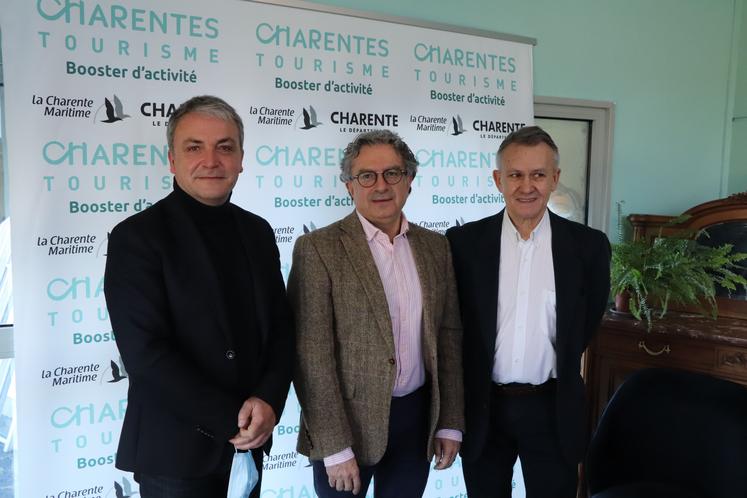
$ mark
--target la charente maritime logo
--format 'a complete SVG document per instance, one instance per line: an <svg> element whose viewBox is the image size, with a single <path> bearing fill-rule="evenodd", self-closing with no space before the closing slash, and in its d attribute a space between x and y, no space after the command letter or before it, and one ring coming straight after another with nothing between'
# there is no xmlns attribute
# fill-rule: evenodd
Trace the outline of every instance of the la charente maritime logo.
<svg viewBox="0 0 747 498"><path fill-rule="evenodd" d="M303 224L303 230L304 234L307 234L317 229L317 228L313 222L309 222L309 225Z"/></svg>
<svg viewBox="0 0 747 498"><path fill-rule="evenodd" d="M94 121L98 121L109 124L129 118L131 116L124 113L123 105L120 99L114 94L111 101L107 98L104 99L104 103L97 110L94 116ZM106 118L104 119L100 119L100 112L104 107Z"/></svg>
<svg viewBox="0 0 747 498"><path fill-rule="evenodd" d="M307 111L307 108L303 108L302 116L299 116L299 119L303 118L303 126L300 126L300 129L305 130L312 129L324 123L318 122L316 110L310 104Z"/></svg>
<svg viewBox="0 0 747 498"><path fill-rule="evenodd" d="M452 131L451 135L456 136L463 134L465 131L463 127L462 119L460 115L456 115L455 117L452 117Z"/></svg>

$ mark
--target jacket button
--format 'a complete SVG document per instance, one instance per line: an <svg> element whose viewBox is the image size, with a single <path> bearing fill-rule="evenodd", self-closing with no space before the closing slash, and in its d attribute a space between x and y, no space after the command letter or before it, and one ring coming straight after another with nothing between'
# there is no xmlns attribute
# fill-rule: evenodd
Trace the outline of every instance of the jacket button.
<svg viewBox="0 0 747 498"><path fill-rule="evenodd" d="M230 360L232 360L236 357L236 353L232 350L228 350L226 353L226 358Z"/></svg>
<svg viewBox="0 0 747 498"><path fill-rule="evenodd" d="M388 360L389 364L394 365L396 362L394 358L391 358Z"/></svg>

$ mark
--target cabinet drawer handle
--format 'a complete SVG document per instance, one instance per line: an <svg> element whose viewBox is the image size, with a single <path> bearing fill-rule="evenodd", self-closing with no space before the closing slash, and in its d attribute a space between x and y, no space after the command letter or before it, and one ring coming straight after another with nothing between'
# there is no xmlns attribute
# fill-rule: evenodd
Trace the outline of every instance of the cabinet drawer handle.
<svg viewBox="0 0 747 498"><path fill-rule="evenodd" d="M650 349L646 346L645 341L641 340L638 344L638 348L644 350L648 354L652 356L657 356L665 353L669 354L671 351L670 346L667 344L660 350L658 352Z"/></svg>

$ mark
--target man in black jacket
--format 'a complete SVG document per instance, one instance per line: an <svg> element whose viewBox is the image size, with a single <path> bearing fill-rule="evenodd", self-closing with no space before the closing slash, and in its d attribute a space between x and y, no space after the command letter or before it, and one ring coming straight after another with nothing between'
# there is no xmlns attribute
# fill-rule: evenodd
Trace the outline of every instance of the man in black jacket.
<svg viewBox="0 0 747 498"><path fill-rule="evenodd" d="M167 129L170 168L175 177L173 193L151 207L119 223L110 234L105 275L105 294L115 338L129 376L128 406L120 438L116 466L135 473L142 498L199 498L225 496L234 450L251 450L257 467L261 471L263 445L268 452L273 428L280 418L292 377L293 340L290 314L280 269L278 252L271 226L263 219L228 202L243 165L243 123L233 108L218 97L195 97L182 104L171 117ZM259 484L251 496L259 496Z"/></svg>
<svg viewBox="0 0 747 498"><path fill-rule="evenodd" d="M609 294L609 244L604 233L554 215L546 205L559 180L558 150L550 135L535 126L520 129L506 137L498 152L498 169L492 173L496 183L505 198L506 209L499 214L446 231L452 250L464 331L463 339L466 431L461 453L468 496L510 498L513 465L519 455L528 498L572 498L576 496L577 466L585 450L584 387L580 372L580 358L600 322Z"/></svg>

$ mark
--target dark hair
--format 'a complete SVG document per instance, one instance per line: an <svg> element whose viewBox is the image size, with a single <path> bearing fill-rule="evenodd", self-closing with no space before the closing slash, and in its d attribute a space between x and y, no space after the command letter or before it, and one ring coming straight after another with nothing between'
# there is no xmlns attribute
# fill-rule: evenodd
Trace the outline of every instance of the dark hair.
<svg viewBox="0 0 747 498"><path fill-rule="evenodd" d="M231 121L236 125L239 135L239 147L243 151L244 130L241 118L233 107L223 100L214 96L204 95L193 97L181 104L170 117L167 126L167 141L169 150L173 149L173 143L175 130L180 120L186 115L190 113L198 113L207 115L227 121Z"/></svg>
<svg viewBox="0 0 747 498"><path fill-rule="evenodd" d="M550 147L554 154L555 168L559 167L559 156L558 147L548 133L538 126L526 126L515 131L509 134L500 145L497 154L497 166L500 170L500 157L502 153L508 146L512 145L535 146L543 143Z"/></svg>
<svg viewBox="0 0 747 498"><path fill-rule="evenodd" d="M374 130L360 134L345 148L340 167L341 168L340 179L344 182L349 182L352 178L352 162L359 154L362 147L366 146L383 144L392 146L404 163L406 171L408 176L415 177L419 163L409 147L398 134L386 129L380 130Z"/></svg>

